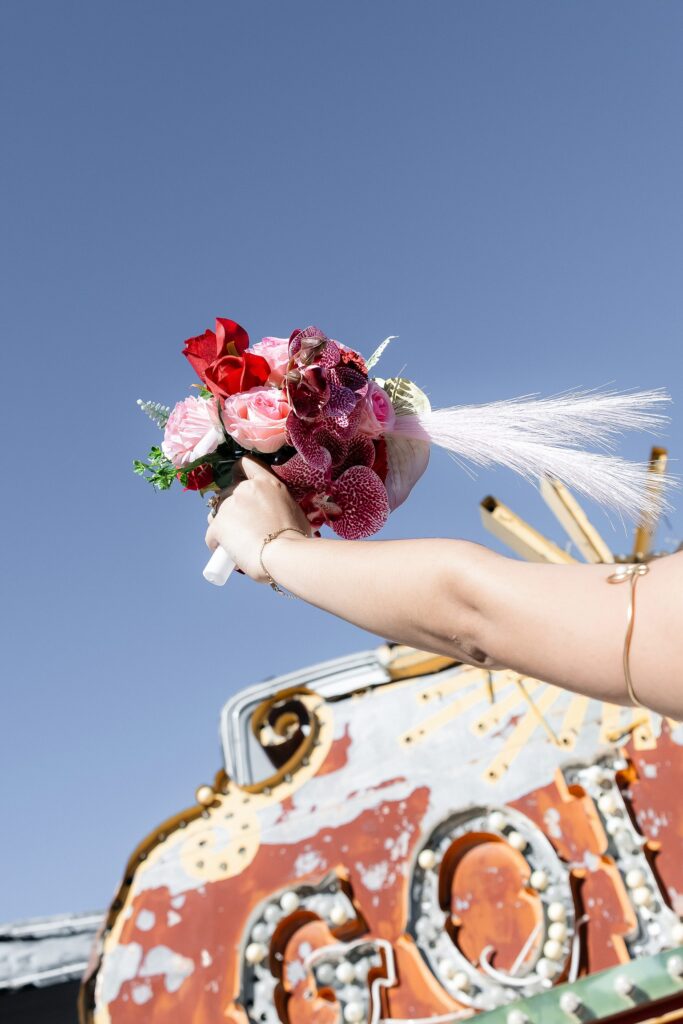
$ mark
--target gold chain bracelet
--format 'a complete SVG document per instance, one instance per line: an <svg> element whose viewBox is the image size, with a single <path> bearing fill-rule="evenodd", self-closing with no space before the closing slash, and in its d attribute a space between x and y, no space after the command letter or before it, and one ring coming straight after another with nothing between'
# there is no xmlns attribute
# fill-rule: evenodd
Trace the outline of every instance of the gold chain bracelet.
<svg viewBox="0 0 683 1024"><path fill-rule="evenodd" d="M623 652L623 668L628 696L633 706L644 707L635 694L630 668L630 652L635 623L636 597L636 587L638 579L649 572L649 565L642 563L624 565L606 579L609 583L613 584L630 581L630 597L627 615L627 626Z"/></svg>
<svg viewBox="0 0 683 1024"><path fill-rule="evenodd" d="M304 531L291 527L285 527L271 533L265 537L262 543L259 556L260 566L271 588L277 593L291 599L296 599L296 595L282 589L273 578L264 564L263 559L263 553L266 546L272 541L285 532L296 532L305 537L307 536Z"/></svg>

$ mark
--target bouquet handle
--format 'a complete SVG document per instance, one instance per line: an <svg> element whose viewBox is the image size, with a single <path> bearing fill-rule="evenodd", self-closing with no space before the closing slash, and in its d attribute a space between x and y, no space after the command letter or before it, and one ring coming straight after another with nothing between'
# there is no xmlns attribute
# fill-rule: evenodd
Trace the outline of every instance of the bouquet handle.
<svg viewBox="0 0 683 1024"><path fill-rule="evenodd" d="M223 586L227 581L230 575L235 568L235 564L225 550L219 546L214 551L203 571L204 578L209 582L217 586Z"/></svg>

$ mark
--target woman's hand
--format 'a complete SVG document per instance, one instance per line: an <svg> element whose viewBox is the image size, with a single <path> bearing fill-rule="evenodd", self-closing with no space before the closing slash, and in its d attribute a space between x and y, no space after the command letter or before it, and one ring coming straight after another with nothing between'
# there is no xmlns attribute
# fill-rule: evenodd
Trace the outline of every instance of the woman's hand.
<svg viewBox="0 0 683 1024"><path fill-rule="evenodd" d="M243 572L259 582L264 582L266 577L261 566L260 554L264 539L271 533L287 528L304 532L307 537L313 534L310 525L304 514L291 497L285 485L265 466L252 458L243 458L239 465L243 479L227 492L215 516L209 515L209 527L206 533L206 544L212 551L220 545Z"/></svg>

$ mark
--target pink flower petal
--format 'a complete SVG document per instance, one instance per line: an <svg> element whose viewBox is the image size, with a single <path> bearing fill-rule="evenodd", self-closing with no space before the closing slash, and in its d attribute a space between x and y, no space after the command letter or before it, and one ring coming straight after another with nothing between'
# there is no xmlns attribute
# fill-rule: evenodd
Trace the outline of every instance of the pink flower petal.
<svg viewBox="0 0 683 1024"><path fill-rule="evenodd" d="M373 470L364 466L352 466L335 481L330 490L330 497L341 508L341 515L330 523L334 532L344 539L359 539L376 533L385 523L389 514L389 505L386 490L381 480Z"/></svg>

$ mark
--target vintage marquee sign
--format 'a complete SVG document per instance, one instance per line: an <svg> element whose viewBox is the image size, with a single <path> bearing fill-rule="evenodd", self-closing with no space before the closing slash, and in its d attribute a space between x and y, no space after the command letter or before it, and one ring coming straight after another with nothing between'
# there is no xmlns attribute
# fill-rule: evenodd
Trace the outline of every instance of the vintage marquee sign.
<svg viewBox="0 0 683 1024"><path fill-rule="evenodd" d="M600 995L600 1016L683 992L683 954L665 953L683 945L683 727L649 713L595 702L507 671L489 673L407 651L382 649L347 658L241 693L222 714L227 768L211 787L200 787L197 807L161 827L136 853L102 939L101 960L84 997L84 1013L93 1024L313 1022L445 1021L506 1011L508 1024L522 1023L520 1007L557 990L565 1009L582 1006L581 987L597 972L614 969L613 987ZM631 969L652 964L648 981L632 982Z"/></svg>

